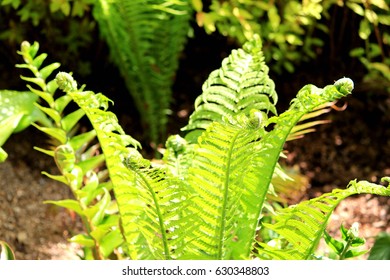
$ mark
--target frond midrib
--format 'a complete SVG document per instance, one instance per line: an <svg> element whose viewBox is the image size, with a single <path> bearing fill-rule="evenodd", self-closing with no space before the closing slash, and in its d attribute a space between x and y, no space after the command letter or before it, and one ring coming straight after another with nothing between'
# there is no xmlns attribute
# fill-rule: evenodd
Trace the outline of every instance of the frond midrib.
<svg viewBox="0 0 390 280"><path fill-rule="evenodd" d="M227 155L227 166L225 172L224 192L223 199L223 203L220 224L219 240L218 249L218 254L217 258L222 260L223 252L223 246L225 238L224 237L226 222L226 214L228 210L227 207L229 191L230 174L230 170L233 150L237 139L241 131L239 130L234 136L233 141L231 141Z"/></svg>

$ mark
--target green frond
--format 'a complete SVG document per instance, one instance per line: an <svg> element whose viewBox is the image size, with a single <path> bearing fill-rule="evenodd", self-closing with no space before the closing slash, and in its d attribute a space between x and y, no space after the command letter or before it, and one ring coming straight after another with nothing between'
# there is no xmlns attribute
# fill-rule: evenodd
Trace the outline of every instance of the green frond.
<svg viewBox="0 0 390 280"><path fill-rule="evenodd" d="M183 210L182 205L187 196L180 185L174 183L167 174L166 167L151 167L149 161L142 159L142 157L136 150L131 150L129 156L126 160L126 165L134 174L133 188L136 188L139 199L143 201L143 212L139 213L138 217L127 217L126 209L133 207L130 205L123 206L122 225L126 236L138 235L138 241L142 240L143 244L147 244L148 248L153 248L152 256L148 256L142 251L139 252L139 257L143 259L147 258L160 259L170 259L180 257L180 248L183 246L180 237L182 234L180 221L182 217Z"/></svg>
<svg viewBox="0 0 390 280"><path fill-rule="evenodd" d="M193 257L205 259L241 259L249 257L255 232L264 198L268 188L259 184L258 163L258 156L261 148L256 141L261 135L261 130L253 130L244 125L213 122L199 139L188 175L187 181L193 195L190 210L197 219L197 226L190 234L186 250Z"/></svg>
<svg viewBox="0 0 390 280"><path fill-rule="evenodd" d="M289 109L279 116L274 116L268 119L268 125L273 124L275 125L274 129L265 135L260 141L263 144L262 157L261 156L263 166L261 174L267 174L260 179L263 180L262 184L266 186L270 184L275 167L282 151L283 146L294 127L303 116L311 112L316 108L322 105L336 100L351 93L346 91L340 92L339 90L341 87L351 89L353 89L353 81L347 78L342 78L333 85L329 85L323 88L319 88L313 85L308 85L302 88L298 93L296 98L292 101Z"/></svg>
<svg viewBox="0 0 390 280"><path fill-rule="evenodd" d="M258 256L263 259L287 259L302 260L311 259L327 225L329 219L332 213L339 203L346 198L352 195L365 193L386 196L390 196L390 187L385 187L365 181L358 181L355 180L350 182L347 188L343 190L339 189L335 189L330 193L324 194L317 198L302 202L297 205L292 206L283 209L273 217L275 218L275 224L263 224L263 226L276 232L287 243L281 248L276 248L260 242L261 249L258 250ZM389 177L382 179L388 182Z"/></svg>
<svg viewBox="0 0 390 280"><path fill-rule="evenodd" d="M186 1L147 0L115 1L100 0L95 4L94 16L98 22L103 36L109 45L112 57L119 69L140 113L145 128L150 131L150 137L153 142L158 143L164 139L166 130L167 116L170 106L172 92L171 88L173 84L175 73L178 67L179 55L184 46L190 26L190 4Z"/></svg>
<svg viewBox="0 0 390 280"><path fill-rule="evenodd" d="M241 113L248 114L251 110L264 111L268 116L268 112L276 113L275 105L277 101L274 82L269 78L268 73L269 69L264 62L264 57L261 49L262 45L260 38L256 35L255 38L244 45L242 49L233 50L229 57L223 60L221 68L212 72L202 88L202 94L195 100L195 111L190 117L188 125L181 129L185 131L204 130L214 121L221 121L223 117L231 117Z"/></svg>
<svg viewBox="0 0 390 280"><path fill-rule="evenodd" d="M117 212L116 202L111 197L112 184L108 181L104 167L105 157L100 153L98 144L92 143L96 136L96 131L91 131L77 135L77 125L80 119L84 116L85 112L81 109L76 110L65 115L64 111L73 98L66 92L58 97L57 88L67 91L78 91L76 82L69 73L59 72L56 80L46 81L53 71L60 66L57 62L41 68L46 55L45 53L35 57L39 49L39 43L30 44L23 41L20 53L27 64L19 64L18 67L31 70L34 77L22 77L27 81L34 84L34 89L31 85L27 85L31 92L38 97L35 107L42 114L46 116L49 122L42 122L40 126L34 123L32 124L51 138L51 145L50 149L35 148L38 150L54 158L61 175L51 175L45 172L41 172L48 177L63 183L69 186L75 198L58 201L46 201L66 208L79 214L85 227L86 234L72 237L71 241L83 245L87 244L84 248L86 258L91 257L98 259L109 258L114 249L122 245L124 241L119 230L119 216ZM96 103L103 108L108 106L108 100L99 95L88 105L93 107ZM39 98L47 102L44 106Z"/></svg>
<svg viewBox="0 0 390 280"><path fill-rule="evenodd" d="M182 187L167 176L167 172L164 168L154 167L133 148L127 147L131 145L138 148L139 143L124 133L113 113L101 110L102 105L97 99L105 100L90 92L69 92L78 105L85 111L95 130L106 159L106 164L109 171L121 215L123 233L127 241L130 257L136 259L170 259L180 257L180 250L183 246L180 232L181 206L186 197Z"/></svg>

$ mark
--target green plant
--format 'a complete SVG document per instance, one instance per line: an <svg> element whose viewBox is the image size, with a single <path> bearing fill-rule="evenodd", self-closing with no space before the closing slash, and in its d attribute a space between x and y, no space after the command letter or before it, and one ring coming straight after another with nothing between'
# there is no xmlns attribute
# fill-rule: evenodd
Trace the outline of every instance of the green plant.
<svg viewBox="0 0 390 280"><path fill-rule="evenodd" d="M187 1L173 0L155 0L111 1L102 0L95 2L94 15L99 24L101 34L110 47L111 56L121 73L139 112L144 129L154 148L166 138L166 127L170 110L173 83L179 60L179 56L184 46L190 28L191 10Z"/></svg>
<svg viewBox="0 0 390 280"><path fill-rule="evenodd" d="M390 234L382 232L376 238L374 245L371 250L368 259L371 260L390 260Z"/></svg>
<svg viewBox="0 0 390 280"><path fill-rule="evenodd" d="M224 61L219 73L220 81L213 88L218 95L218 102L226 104L233 94L249 93L250 99L262 102L248 102L235 114L208 116L209 123L196 137L193 133L189 141L179 136L171 136L167 141L163 164L158 164L144 158L138 150L140 144L130 136L125 134L114 114L108 111L109 98L80 87L70 74L61 72L56 75L56 79L46 82L46 78L59 65L53 64L41 69L34 64L38 50L38 44L23 43L20 53L26 63L18 66L33 71L34 78L22 78L38 87L29 89L48 104L37 106L53 120L53 127L36 126L42 131L51 136L56 142L51 150L39 149L54 158L62 175L48 175L70 186L76 199L56 202L51 202L75 211L83 218L87 231L86 235L79 235L72 239L86 247L87 258L109 258L114 253L121 252L115 256L133 259L248 259L252 258L269 259L311 259L331 214L340 201L351 195L365 193L390 196L390 188L362 181L352 181L347 189L333 192L282 210L273 217L277 222L272 225L259 222L266 198L284 143L299 120L308 113L322 105L350 94L353 89L353 82L347 78L343 78L324 88L307 85L300 90L287 111L280 115L268 116L276 99L272 90L263 92L263 81L270 85L262 60L261 41L257 38L250 41ZM256 241L256 234L260 226L276 232L283 241L283 246L275 247ZM90 132L76 135L75 125L84 114L89 120L93 128ZM97 153L97 145L88 153L85 149L96 134L101 153ZM68 114L64 114L65 107L73 100L80 108ZM110 176L101 176L103 161ZM57 87L65 94L54 99ZM215 73L210 75L210 81L216 81ZM209 98L204 103L217 101ZM199 122L193 117L190 123ZM110 195L113 190L115 201ZM242 67L228 67L236 64ZM388 183L390 178L383 178Z"/></svg>
<svg viewBox="0 0 390 280"><path fill-rule="evenodd" d="M7 154L1 147L6 141L12 133L16 133L23 130L33 122L47 123L47 119L43 113L33 105L39 97L27 92L23 92L7 90L0 90L0 102L1 106L0 111L0 162L3 162L7 158Z"/></svg>
<svg viewBox="0 0 390 280"><path fill-rule="evenodd" d="M209 33L217 31L223 35L231 38L241 45L248 40L252 39L255 34L260 34L264 45L264 52L266 61L272 66L272 70L281 73L284 69L292 73L296 65L302 62L314 59L317 55L314 49L322 47L324 43L318 36L314 35L315 30L327 31L327 27L319 22L326 5L317 0L303 1L290 0L288 1L266 1L232 0L223 1L213 0L209 7L204 7L202 0L192 0L195 9L197 13L196 18L198 25L202 27Z"/></svg>
<svg viewBox="0 0 390 280"><path fill-rule="evenodd" d="M210 7L204 7L202 0L192 0L196 15L197 23L209 33L219 31L222 35L231 37L241 45L247 40L252 38L254 34L260 34L264 44L264 50L266 61L272 66L272 70L281 73L284 69L292 73L295 67L301 63L310 61L318 57L323 51L325 43L323 38L325 34L329 34L330 51L332 56L340 54L335 54L343 42L344 35L351 34L353 40L360 39L358 46L350 51L350 56L358 58L368 71L366 79L371 81L384 83L388 86L389 76L389 34L386 30L390 24L389 15L389 1L382 0L376 1L353 0L343 1L320 1L316 0L302 1L293 0L283 1L268 1L228 0L224 1L212 0ZM356 27L351 27L354 23L355 16L357 14ZM337 13L343 13L342 17L338 17Z"/></svg>
<svg viewBox="0 0 390 280"><path fill-rule="evenodd" d="M31 41L46 41L45 48L57 51L50 53L51 56L61 60L63 63L67 63L69 68L78 68L78 75L86 75L91 73L91 66L90 62L85 60L84 50L89 50L93 42L93 33L96 24L90 15L94 0L52 0L48 1L32 0L0 0L0 39L3 43L0 50L7 53L4 60L13 64L14 58L10 59L9 50L14 49L19 46L22 41L27 39Z"/></svg>
<svg viewBox="0 0 390 280"><path fill-rule="evenodd" d="M9 245L5 242L0 240L0 260L13 260L15 259L15 255L13 251Z"/></svg>
<svg viewBox="0 0 390 280"><path fill-rule="evenodd" d="M359 236L359 223L356 222L352 224L350 229L348 230L341 224L340 229L342 240L337 240L329 235L325 230L324 233L324 238L327 245L331 248L338 258L338 259L343 260L349 258L353 258L367 253L367 251L365 250L353 249L359 247L365 244L365 239L360 237Z"/></svg>
<svg viewBox="0 0 390 280"><path fill-rule="evenodd" d="M89 6L94 0L77 0L71 1L67 0L63 1L54 0L50 0L50 5L40 3L40 1L32 0L23 1L19 0L2 0L0 3L3 6L12 6L13 9L17 10L17 14L19 15L22 22L25 21L31 20L36 27L47 15L47 9L52 13L59 11L66 16L83 16L85 12L89 10Z"/></svg>
<svg viewBox="0 0 390 280"><path fill-rule="evenodd" d="M46 81L52 72L59 67L60 63L53 63L42 68L42 64L46 57L45 53L37 56L39 48L39 43L30 44L24 41L19 52L25 63L16 65L20 68L26 68L32 72L33 77L21 76L34 86L28 85L29 90L40 98L40 103L35 106L52 121L41 126L34 123L35 127L51 137L52 149L35 148L52 157L53 157L61 174L53 175L43 172L46 175L69 186L73 193L75 199L70 199L58 201L45 201L53 204L64 207L76 213L80 216L85 228L85 234L76 235L69 240L83 245L85 259L119 258L122 254L118 249L124 243L120 231L118 210L115 202L111 198L112 185L108 178L108 174L104 167L105 156L99 153L99 143L93 143L96 134L95 130L75 134L78 129L78 122L85 115L85 111L79 109L66 113L72 100L72 95L55 96L59 84L69 90L77 90L77 83L64 84L63 79L63 74L57 74L57 80ZM109 99L101 95L95 95L96 99L108 106Z"/></svg>
<svg viewBox="0 0 390 280"><path fill-rule="evenodd" d="M347 1L346 6L352 10L353 12L361 17L359 28L359 37L365 44L350 51L350 55L358 58L368 71L364 79L369 82L378 83L384 87L389 87L390 83L390 69L388 65L390 64L390 34L387 30L390 25L390 20L389 11L390 13L389 1Z"/></svg>

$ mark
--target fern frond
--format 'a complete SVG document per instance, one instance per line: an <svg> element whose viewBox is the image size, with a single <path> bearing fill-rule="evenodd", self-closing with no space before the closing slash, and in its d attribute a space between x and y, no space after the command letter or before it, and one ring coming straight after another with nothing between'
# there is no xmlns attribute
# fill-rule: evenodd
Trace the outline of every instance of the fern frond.
<svg viewBox="0 0 390 280"><path fill-rule="evenodd" d="M195 130L204 130L214 121L220 121L224 117L231 117L241 113L248 114L252 110L262 111L267 115L269 111L276 115L276 110L275 105L277 101L277 96L274 83L268 76L269 68L265 65L261 41L259 37L255 35L255 38L244 45L242 49L233 50L230 56L223 60L221 68L212 72L202 88L202 94L195 100L195 110L190 117L188 125L181 129L185 131L196 131L188 133L199 136L200 132ZM186 138L190 139L192 137L188 136ZM191 141L196 143L196 140Z"/></svg>
<svg viewBox="0 0 390 280"><path fill-rule="evenodd" d="M150 161L145 159L134 149L127 146L139 147L139 143L124 133L113 113L101 109L106 109L105 99L102 95L98 95L88 92L72 92L68 93L86 114L91 122L95 130L106 159L106 164L109 171L121 215L123 233L126 239L131 259L171 259L180 256L180 250L183 246L182 233L186 230L181 225L183 202L187 196L180 185L169 179L168 172L163 168L151 166Z"/></svg>
<svg viewBox="0 0 390 280"><path fill-rule="evenodd" d="M264 198L268 188L259 183L259 175L257 171L259 167L258 158L261 148L256 140L266 131L250 129L247 124L241 125L229 123L223 123L213 122L201 136L198 144L195 148L195 152L191 167L188 172L187 180L193 196L190 209L198 219L198 225L190 234L190 240L185 248L191 257L207 259L241 259L249 257L253 240Z"/></svg>
<svg viewBox="0 0 390 280"><path fill-rule="evenodd" d="M342 78L334 83L334 85L329 85L323 88L319 88L313 85L308 85L302 88L298 93L296 98L292 101L289 109L279 116L271 117L268 121L268 125L273 124L275 125L274 129L265 135L260 141L263 145L262 156L263 166L261 174L267 174L261 178L263 185L267 186L270 184L275 167L282 151L283 146L295 125L305 114L309 113L316 108L326 103L334 101L351 93L353 89L353 83L351 79L347 78Z"/></svg>
<svg viewBox="0 0 390 280"><path fill-rule="evenodd" d="M263 224L263 226L276 232L287 244L281 248L274 248L269 245L263 243L259 244L262 248L258 250L258 256L263 259L287 259L302 260L311 259L327 225L329 219L332 213L339 203L346 198L352 195L365 193L386 196L390 196L390 187L385 187L365 181L358 181L355 180L350 182L347 188L343 190L339 189L335 189L330 193L324 194L317 198L302 202L297 205L291 206L282 210L274 216L275 220L275 224ZM383 180L388 182L389 178L383 178Z"/></svg>
<svg viewBox="0 0 390 280"><path fill-rule="evenodd" d="M118 67L133 98L140 114L145 128L150 131L150 140L158 144L165 136L167 116L170 106L172 92L171 88L178 65L179 55L186 41L190 18L190 5L185 1L147 0L115 1L99 0L95 6L94 15L99 24L101 31L109 46L114 61Z"/></svg>
<svg viewBox="0 0 390 280"><path fill-rule="evenodd" d="M77 131L77 123L86 114L79 109L65 115L64 111L73 99L67 94L58 97L57 87L69 91L77 91L77 84L69 74L60 72L57 76L57 80L46 81L52 72L60 66L57 62L41 68L47 54L37 55L39 48L39 43L30 44L23 41L20 53L26 63L17 65L21 68L28 68L33 74L33 78L24 76L21 78L33 84L28 86L32 93L44 100L47 104L35 103L36 107L42 114L46 114L50 122L40 125L32 124L50 137L53 146L50 150L40 148L36 149L54 158L61 175L53 175L43 172L47 176L69 186L73 193L75 199L70 199L58 201L46 201L66 208L79 214L85 227L86 234L77 235L71 238L71 242L76 242L84 246L85 258L92 257L96 259L109 258L115 248L121 246L124 241L119 231L119 217L116 210L116 204L111 198L112 185L108 182L104 166L104 157L100 155L98 145L92 143L96 135L94 130L74 136ZM112 243L107 243L108 238Z"/></svg>

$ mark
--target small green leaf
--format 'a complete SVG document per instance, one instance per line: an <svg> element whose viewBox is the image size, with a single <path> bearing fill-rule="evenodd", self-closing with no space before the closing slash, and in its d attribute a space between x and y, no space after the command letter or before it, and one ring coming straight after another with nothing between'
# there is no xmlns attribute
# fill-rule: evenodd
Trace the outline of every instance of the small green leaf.
<svg viewBox="0 0 390 280"><path fill-rule="evenodd" d="M81 245L85 247L90 248L94 246L95 246L95 241L89 236L83 234L79 234L75 236L74 236L68 240L71 242L73 242Z"/></svg>
<svg viewBox="0 0 390 280"><path fill-rule="evenodd" d="M337 240L332 237L325 231L324 232L324 239L327 245L335 252L339 255L343 252L344 248L344 244L341 242Z"/></svg>
<svg viewBox="0 0 390 280"><path fill-rule="evenodd" d="M369 21L367 19L363 19L360 23L359 31L359 35L361 39L365 40L369 37L371 33L371 29Z"/></svg>
<svg viewBox="0 0 390 280"><path fill-rule="evenodd" d="M51 80L53 81L49 81L46 86L46 91L50 93L52 95L54 94L58 87L57 82L56 84L55 80ZM62 111L63 110L58 110L56 106L55 108L59 111L60 114ZM62 97L57 98L59 99Z"/></svg>
<svg viewBox="0 0 390 280"><path fill-rule="evenodd" d="M45 59L47 58L47 54L45 53L43 53L38 56L39 57L34 58L33 62L32 63L36 68L40 68L40 67Z"/></svg>
<svg viewBox="0 0 390 280"><path fill-rule="evenodd" d="M41 173L46 176L52 179L65 184L67 185L68 183L67 178L66 180L65 176L61 175L53 175L48 173L44 171L41 172Z"/></svg>
<svg viewBox="0 0 390 280"><path fill-rule="evenodd" d="M99 225L102 221L104 217L105 213L105 212L111 201L111 198L109 192L105 189L103 189L105 193L102 199L95 205L97 208L98 209L96 213L93 217L92 219L92 223L95 225Z"/></svg>
<svg viewBox="0 0 390 280"><path fill-rule="evenodd" d="M66 208L67 209L74 211L81 216L84 216L83 210L77 200L67 199L65 200L56 201L50 200L44 201L45 204L51 204Z"/></svg>
<svg viewBox="0 0 390 280"><path fill-rule="evenodd" d="M276 6L272 6L268 9L268 13L269 21L273 30L277 30L279 27L281 20L278 9L277 10Z"/></svg>
<svg viewBox="0 0 390 280"><path fill-rule="evenodd" d="M342 225L344 224L341 224L340 229L340 231L342 235L342 239L346 241L347 241L348 237L348 230Z"/></svg>
<svg viewBox="0 0 390 280"><path fill-rule="evenodd" d="M104 188L103 187L104 194L100 201L91 207L90 207L84 211L86 215L91 221L94 226L99 226L103 220L104 218L106 209L109 207L109 202L110 204L111 198L109 192Z"/></svg>
<svg viewBox="0 0 390 280"><path fill-rule="evenodd" d="M100 155L95 156L83 161L79 162L78 165L83 171L85 173L90 170L92 170L100 165L105 162L105 158L104 154L100 154Z"/></svg>
<svg viewBox="0 0 390 280"><path fill-rule="evenodd" d="M203 5L202 0L191 0L192 6L194 7L195 11L200 12L203 10Z"/></svg>
<svg viewBox="0 0 390 280"><path fill-rule="evenodd" d="M365 51L363 48L354 48L356 49L352 49L349 54L350 54L351 57L360 57L364 55Z"/></svg>
<svg viewBox="0 0 390 280"><path fill-rule="evenodd" d="M0 163L5 161L8 156L8 155L0 146Z"/></svg>
<svg viewBox="0 0 390 280"><path fill-rule="evenodd" d="M368 250L358 250L354 249L353 251L352 249L347 251L344 257L344 259L350 258L354 258L364 254L368 252Z"/></svg>
<svg viewBox="0 0 390 280"><path fill-rule="evenodd" d="M69 132L79 121L85 114L85 112L81 109L79 109L67 115L61 120L62 128L67 132Z"/></svg>
<svg viewBox="0 0 390 280"><path fill-rule="evenodd" d="M91 141L96 137L96 132L95 130L91 130L91 131L81 134L77 135L73 137L69 140L69 143L75 151L79 150L81 148L85 145L89 143Z"/></svg>
<svg viewBox="0 0 390 280"><path fill-rule="evenodd" d="M41 78L45 80L47 77L51 75L53 71L59 68L61 64L59 63L53 63L51 64L46 66L39 71L41 76Z"/></svg>
<svg viewBox="0 0 390 280"><path fill-rule="evenodd" d="M21 76L22 79L29 82L33 83L37 85L43 90L45 90L46 85L44 79L40 78L32 77Z"/></svg>
<svg viewBox="0 0 390 280"><path fill-rule="evenodd" d="M49 106L52 107L53 103L54 103L54 99L53 99L52 95L44 91L38 90L33 88L29 85L27 85L27 86L31 92L32 92L46 101Z"/></svg>
<svg viewBox="0 0 390 280"><path fill-rule="evenodd" d="M61 116L60 115L56 110L46 107L44 107L40 105L37 103L35 103L35 106L51 118L52 118L54 122L58 124L61 120Z"/></svg>
<svg viewBox="0 0 390 280"><path fill-rule="evenodd" d="M70 186L73 191L79 190L81 188L83 180L83 175L84 175L83 171L79 166L75 165L73 169L72 169L70 173L66 173L63 175L67 178L68 182L67 184Z"/></svg>
<svg viewBox="0 0 390 280"><path fill-rule="evenodd" d="M108 257L112 252L124 242L122 234L120 230L116 228L116 230L110 232L103 237L100 242L99 247L100 250L104 257Z"/></svg>
<svg viewBox="0 0 390 280"><path fill-rule="evenodd" d="M347 1L346 4L353 12L361 16L364 16L364 11L363 7L356 3L352 3L352 1Z"/></svg>
<svg viewBox="0 0 390 280"><path fill-rule="evenodd" d="M49 150L38 147L34 147L34 149L40 152L50 156L53 157L54 157L54 152L53 150Z"/></svg>
<svg viewBox="0 0 390 280"><path fill-rule="evenodd" d="M63 111L72 99L69 95L63 95L55 100L54 104L54 108L60 113L64 112ZM57 87L58 87L57 82L53 81L56 86Z"/></svg>
<svg viewBox="0 0 390 280"><path fill-rule="evenodd" d="M67 136L65 132L61 129L57 128L52 128L42 127L38 125L33 123L32 125L41 131L45 133L58 140L61 144L65 144L67 140Z"/></svg>
<svg viewBox="0 0 390 280"><path fill-rule="evenodd" d="M351 243L352 248L353 247L356 247L364 245L366 243L365 239L360 237L357 237L353 239Z"/></svg>

